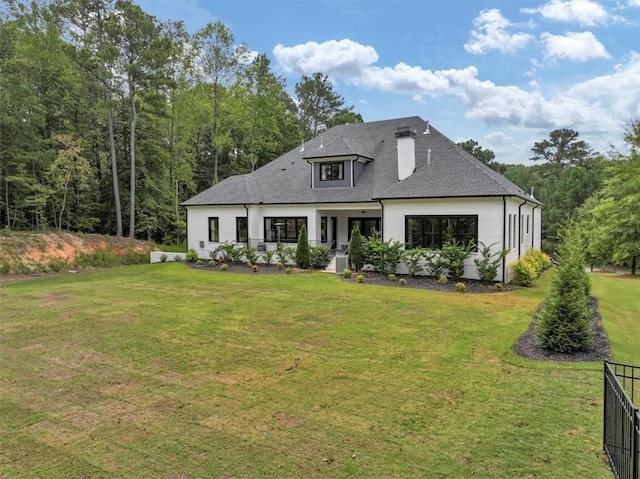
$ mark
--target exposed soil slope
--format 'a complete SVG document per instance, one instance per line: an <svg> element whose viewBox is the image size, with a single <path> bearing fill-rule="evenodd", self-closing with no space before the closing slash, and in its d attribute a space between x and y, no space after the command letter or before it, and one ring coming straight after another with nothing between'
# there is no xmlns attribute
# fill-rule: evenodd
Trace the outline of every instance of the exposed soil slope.
<svg viewBox="0 0 640 479"><path fill-rule="evenodd" d="M104 235L78 234L62 232L48 233L26 232L6 232L0 231L0 273L26 273L47 271L67 266L73 266L81 254L93 254L97 251L103 251L118 256L132 253L146 253L152 249L152 245L144 241L113 237Z"/></svg>

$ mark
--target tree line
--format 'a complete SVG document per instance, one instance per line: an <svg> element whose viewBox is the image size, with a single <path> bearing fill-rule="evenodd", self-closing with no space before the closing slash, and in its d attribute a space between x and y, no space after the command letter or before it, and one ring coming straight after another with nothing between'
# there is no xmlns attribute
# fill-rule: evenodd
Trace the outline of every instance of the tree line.
<svg viewBox="0 0 640 479"><path fill-rule="evenodd" d="M238 43L230 29L221 21L210 23L191 35L182 22L161 22L129 0L0 0L0 226L10 229L36 229L51 228L137 237L179 243L185 236L184 215L179 205L183 200L229 176L251 172L327 128L337 124L363 121L334 89L330 80L321 73L301 77L290 97L285 80L274 73L267 55L251 52L244 43Z"/></svg>
<svg viewBox="0 0 640 479"><path fill-rule="evenodd" d="M534 143L530 159L538 163L532 166L502 164L495 161L495 154L472 139L458 144L481 161L502 174L527 192L532 192L544 205L542 212L542 226L543 250L554 255L562 231L569 224L577 229L582 239L587 260L592 264L613 264L630 266L633 274L636 272L640 250L640 159L638 152L640 148L640 120L632 120L624 133L624 138L629 148L628 154L613 150L604 155L596 152L585 141L580 139L577 131L565 128L551 131L548 138Z"/></svg>

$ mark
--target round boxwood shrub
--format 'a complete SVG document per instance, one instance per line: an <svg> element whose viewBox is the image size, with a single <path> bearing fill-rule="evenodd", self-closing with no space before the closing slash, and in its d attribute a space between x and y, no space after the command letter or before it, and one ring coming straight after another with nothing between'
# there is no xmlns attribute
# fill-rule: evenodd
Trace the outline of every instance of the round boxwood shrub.
<svg viewBox="0 0 640 479"><path fill-rule="evenodd" d="M345 268L342 273L343 277L346 278L351 278L352 276L352 270L348 269Z"/></svg>
<svg viewBox="0 0 640 479"><path fill-rule="evenodd" d="M461 282L457 282L455 286L455 291L463 293L466 292L467 288L465 284Z"/></svg>
<svg viewBox="0 0 640 479"><path fill-rule="evenodd" d="M444 285L448 283L448 279L446 275L444 274L442 274L438 277L437 282L439 284Z"/></svg>
<svg viewBox="0 0 640 479"><path fill-rule="evenodd" d="M359 275L356 277L356 281L359 283L364 283L365 281L365 277L363 275Z"/></svg>

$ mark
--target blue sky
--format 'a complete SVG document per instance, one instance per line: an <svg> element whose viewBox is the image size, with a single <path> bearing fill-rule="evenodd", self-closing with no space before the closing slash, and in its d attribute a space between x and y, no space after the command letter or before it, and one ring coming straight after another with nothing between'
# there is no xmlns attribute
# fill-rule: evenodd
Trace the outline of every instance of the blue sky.
<svg viewBox="0 0 640 479"><path fill-rule="evenodd" d="M573 128L598 151L606 153L612 145L624 152L623 133L626 124L640 117L640 0L530 0L420 0L408 1L313 0L135 0L146 11L162 20L183 20L191 33L211 21L221 20L231 29L238 43L245 42L250 50L269 55L275 72L286 77L290 93L301 75L321 71L331 77L338 92L368 121L415 115L423 117L455 142L471 138L495 152L498 160L507 163L527 163L533 143L548 137L550 131L557 128Z"/></svg>

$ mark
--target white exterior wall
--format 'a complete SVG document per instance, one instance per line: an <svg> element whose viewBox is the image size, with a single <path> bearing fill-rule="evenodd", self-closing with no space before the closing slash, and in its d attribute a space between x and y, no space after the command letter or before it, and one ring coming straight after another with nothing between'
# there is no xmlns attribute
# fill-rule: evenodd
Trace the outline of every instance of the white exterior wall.
<svg viewBox="0 0 640 479"><path fill-rule="evenodd" d="M502 248L502 231L503 203L501 198L471 198L469 199L436 199L414 200L384 200L383 237L384 241L395 240L405 243L405 216L422 215L478 215L478 240L488 245L495 243L496 251ZM465 278L478 279L473 260L476 255L472 255L465 263ZM403 264L398 272L407 273ZM502 279L501 267L498 272L498 280Z"/></svg>
<svg viewBox="0 0 640 479"><path fill-rule="evenodd" d="M541 220L541 207L535 208L535 217L533 212L535 205L529 202L519 208L524 201L518 198L506 198L506 205L501 196L492 198L401 200L384 200L383 239L405 242L405 217L416 215L478 215L478 240L488 246L495 244L493 248L496 252L504 247L509 250L505 263L505 278L503 279L503 267L498 268L497 281L511 281L508 264L518 259L519 255L524 255L533 243L535 248L540 248ZM478 279L474 261L478 254L474 254L465 263L465 278ZM509 215L511 215L511 245L509 241ZM399 272L405 274L406 270L403 264ZM527 215L529 215L529 231L527 234Z"/></svg>
<svg viewBox="0 0 640 479"><path fill-rule="evenodd" d="M220 243L227 241L236 242L236 217L246 217L247 213L243 206L191 206L187 208L187 248L196 250L200 259L207 260L211 259L210 252L214 250ZM209 242L209 217L218 217L219 237L219 243ZM199 246L202 241L204 246Z"/></svg>

